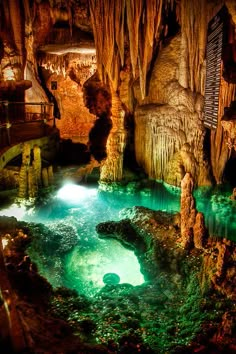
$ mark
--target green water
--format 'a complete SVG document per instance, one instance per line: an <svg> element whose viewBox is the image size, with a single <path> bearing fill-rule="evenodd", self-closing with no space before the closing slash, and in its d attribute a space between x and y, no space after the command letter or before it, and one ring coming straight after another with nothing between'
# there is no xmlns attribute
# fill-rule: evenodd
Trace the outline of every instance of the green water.
<svg viewBox="0 0 236 354"><path fill-rule="evenodd" d="M54 287L65 286L73 289L88 296L92 296L104 286L103 278L106 273L116 273L120 278L120 283L128 283L134 285L141 285L145 280L143 276L140 272L140 266L134 252L123 247L120 243L115 240L105 240L99 239L95 229L97 224L109 220L120 220L119 212L125 208L136 206L145 206L154 209L170 210L177 211L179 208L179 197L171 195L161 183L158 188L152 189L146 188L138 192L129 192L122 188L112 193L99 190L97 187L88 187L70 184L58 190L48 203L24 215L22 219L26 221L43 223L56 232L59 229L60 234L67 233L71 233L71 238L77 235L78 242L67 254L50 255L50 262L45 255L45 248L40 256L38 243L34 241L28 251L31 257L39 266L41 272L50 282ZM66 229L66 226L71 228L71 231ZM67 239L61 241L67 243Z"/></svg>
<svg viewBox="0 0 236 354"><path fill-rule="evenodd" d="M37 264L42 275L46 277L54 287L66 286L88 295L92 296L104 286L102 279L106 273L116 273L120 278L122 283L128 283L134 285L141 285L145 280L140 272L140 266L136 257L132 251L126 249L114 240L103 240L99 239L95 229L98 223L110 220L116 221L120 219L119 214L121 210L134 206L143 206L151 209L175 212L179 211L180 205L180 192L159 182L140 190L120 188L113 192L100 191L96 186L66 185L51 195L49 199L36 208L20 208L15 205L1 211L0 215L14 216L21 220L36 223L41 223L52 231L52 235L42 237L42 232L40 231L28 250L30 256ZM229 199L231 192L228 190L208 188L203 188L195 191L196 203L198 210L204 212L206 224L212 235L223 237L236 240L236 222L235 211L236 203Z"/></svg>
<svg viewBox="0 0 236 354"><path fill-rule="evenodd" d="M207 187L198 188L194 193L196 204L197 210L202 212L204 215L206 225L209 231L209 235L220 237L224 237L234 241L236 241L236 201L231 200L230 196L232 195L232 188L226 185L227 186L220 186L205 188Z"/></svg>
<svg viewBox="0 0 236 354"><path fill-rule="evenodd" d="M30 257L38 266L40 272L54 287L65 286L76 290L87 295L92 296L104 286L103 278L106 273L116 273L120 278L120 283L128 283L134 285L141 285L145 280L140 271L140 266L134 252L125 248L115 240L105 240L99 239L95 229L98 223L110 220L120 220L119 212L125 208L136 206L143 206L155 209L179 211L179 196L171 194L162 183L137 191L132 188L120 188L112 193L99 190L97 186L93 187L72 184L66 185L53 194L49 199L36 208L20 208L15 205L1 211L1 215L15 216L20 220L36 223L40 223L52 232L47 238L47 230L35 229L36 236L28 250Z"/></svg>

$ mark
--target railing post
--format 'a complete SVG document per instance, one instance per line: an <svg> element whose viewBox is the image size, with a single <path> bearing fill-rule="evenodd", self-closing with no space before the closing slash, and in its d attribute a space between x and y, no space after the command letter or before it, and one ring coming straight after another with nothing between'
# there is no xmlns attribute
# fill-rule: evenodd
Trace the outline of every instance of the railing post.
<svg viewBox="0 0 236 354"><path fill-rule="evenodd" d="M4 102L6 114L6 127L7 137L8 145L11 145L11 141L10 130L11 125L9 117L9 102L7 101Z"/></svg>
<svg viewBox="0 0 236 354"><path fill-rule="evenodd" d="M43 103L43 119L45 124L47 119L46 114L46 105L47 104Z"/></svg>

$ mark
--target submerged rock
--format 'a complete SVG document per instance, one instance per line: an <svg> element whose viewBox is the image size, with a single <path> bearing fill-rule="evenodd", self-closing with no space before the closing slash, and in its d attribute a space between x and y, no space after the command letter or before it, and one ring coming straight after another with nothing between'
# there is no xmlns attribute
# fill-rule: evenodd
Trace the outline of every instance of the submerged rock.
<svg viewBox="0 0 236 354"><path fill-rule="evenodd" d="M103 276L103 280L104 284L111 285L116 285L120 283L120 279L119 275L118 275L115 273L107 273Z"/></svg>

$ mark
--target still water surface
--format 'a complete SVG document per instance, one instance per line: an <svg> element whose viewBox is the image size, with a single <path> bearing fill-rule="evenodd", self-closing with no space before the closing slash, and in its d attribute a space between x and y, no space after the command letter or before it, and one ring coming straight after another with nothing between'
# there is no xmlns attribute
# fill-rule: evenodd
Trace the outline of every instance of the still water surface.
<svg viewBox="0 0 236 354"><path fill-rule="evenodd" d="M41 274L47 278L54 287L65 286L72 288L89 296L92 296L105 285L102 280L105 273L115 273L119 275L121 283L127 283L138 285L144 283L144 278L140 271L140 267L137 259L133 252L124 248L116 240L103 240L99 239L95 229L98 223L110 220L116 221L120 219L119 212L125 208L136 206L142 206L152 209L173 212L178 212L180 208L180 191L169 187L161 183L154 183L151 187L136 191L132 190L122 189L112 192L101 191L95 186L84 186L73 184L67 184L53 194L46 202L36 208L19 208L14 205L9 208L2 208L0 215L14 216L21 220L43 224L56 232L67 233L66 238L68 240L68 232L71 233L71 238L77 236L78 244L69 252L62 255L58 253L51 256L49 261L45 255L40 253L36 245L32 244L28 251L31 257L38 265ZM203 212L207 226L213 235L236 240L236 203L229 198L231 191L226 189L218 188L203 188L195 191L197 209Z"/></svg>

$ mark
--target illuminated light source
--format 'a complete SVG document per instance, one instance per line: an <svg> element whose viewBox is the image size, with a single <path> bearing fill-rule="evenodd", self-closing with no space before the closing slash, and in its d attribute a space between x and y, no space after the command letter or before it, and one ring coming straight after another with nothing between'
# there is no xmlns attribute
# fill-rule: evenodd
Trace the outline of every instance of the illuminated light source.
<svg viewBox="0 0 236 354"><path fill-rule="evenodd" d="M4 237L2 239L2 246L4 250L7 245L8 245L9 239L8 239Z"/></svg>
<svg viewBox="0 0 236 354"><path fill-rule="evenodd" d="M27 213L26 209L27 208L23 205L18 206L17 204L13 204L8 208L0 210L0 216L16 217L18 220L22 220L26 213Z"/></svg>
<svg viewBox="0 0 236 354"><path fill-rule="evenodd" d="M86 199L93 196L96 196L97 192L97 189L93 188L86 188L86 187L71 183L66 183L57 193L57 198L61 199L68 202L74 203L78 203L82 200Z"/></svg>
<svg viewBox="0 0 236 354"><path fill-rule="evenodd" d="M127 283L135 286L143 284L145 282L143 274L140 271L140 265L137 258L134 253L134 252L123 247L118 241L110 239L111 240L99 240L95 247L92 249L83 249L80 247L76 247L68 257L67 255L65 270L66 276L69 281L68 286L77 290L77 291L93 297L99 290L105 286L104 277L109 274L113 274L119 281L114 279L113 284L117 283Z"/></svg>
<svg viewBox="0 0 236 354"><path fill-rule="evenodd" d="M10 81L16 80L15 79L15 77L13 69L10 67L6 67L3 72L4 79Z"/></svg>

